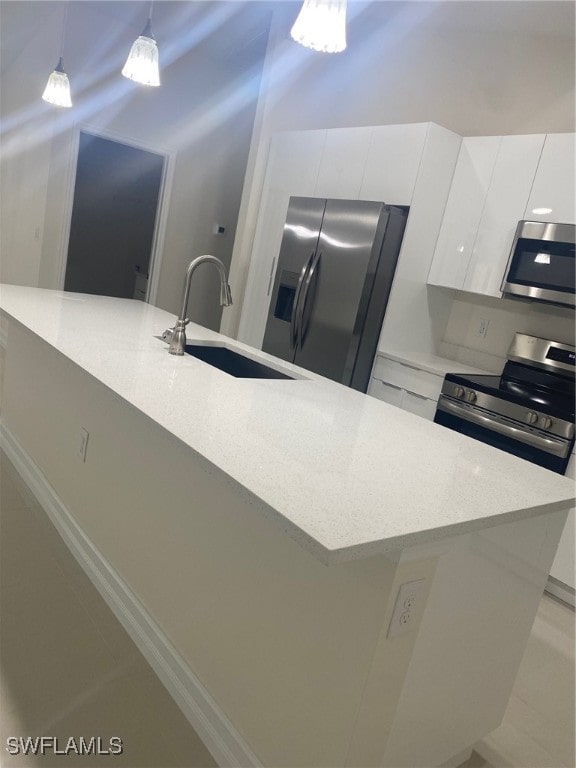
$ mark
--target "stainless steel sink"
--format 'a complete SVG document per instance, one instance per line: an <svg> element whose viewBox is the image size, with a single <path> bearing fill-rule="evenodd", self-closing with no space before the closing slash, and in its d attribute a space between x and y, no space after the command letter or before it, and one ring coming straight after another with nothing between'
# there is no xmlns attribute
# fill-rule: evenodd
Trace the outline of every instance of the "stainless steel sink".
<svg viewBox="0 0 576 768"><path fill-rule="evenodd" d="M240 378L285 379L291 380L294 378L233 351L223 346L202 345L186 344L185 352L235 377Z"/></svg>

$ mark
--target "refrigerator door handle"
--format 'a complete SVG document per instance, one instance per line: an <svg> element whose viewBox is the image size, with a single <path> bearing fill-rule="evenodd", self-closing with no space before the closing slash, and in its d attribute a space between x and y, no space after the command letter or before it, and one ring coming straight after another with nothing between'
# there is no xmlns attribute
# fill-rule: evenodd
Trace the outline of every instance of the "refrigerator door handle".
<svg viewBox="0 0 576 768"><path fill-rule="evenodd" d="M322 252L318 252L315 256L308 272L305 283L303 296L301 304L302 304L298 326L299 346L302 347L310 324L311 310L306 318L305 314L309 299L311 287L314 285L313 292L315 288L315 279L317 279ZM314 293L312 293L312 303L314 300Z"/></svg>
<svg viewBox="0 0 576 768"><path fill-rule="evenodd" d="M299 309L300 299L304 282L314 256L314 252L313 251L302 268L299 278L295 294L292 310L290 326L290 345L292 349L296 346L299 328L299 323L301 316Z"/></svg>

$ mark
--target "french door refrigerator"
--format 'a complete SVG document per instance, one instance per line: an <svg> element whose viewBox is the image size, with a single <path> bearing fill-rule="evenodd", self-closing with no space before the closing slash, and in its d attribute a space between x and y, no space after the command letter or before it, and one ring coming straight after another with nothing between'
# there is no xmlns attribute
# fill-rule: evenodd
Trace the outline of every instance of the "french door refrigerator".
<svg viewBox="0 0 576 768"><path fill-rule="evenodd" d="M363 392L367 388L405 227L408 209L377 202L291 197L286 219L263 344L264 351Z"/></svg>

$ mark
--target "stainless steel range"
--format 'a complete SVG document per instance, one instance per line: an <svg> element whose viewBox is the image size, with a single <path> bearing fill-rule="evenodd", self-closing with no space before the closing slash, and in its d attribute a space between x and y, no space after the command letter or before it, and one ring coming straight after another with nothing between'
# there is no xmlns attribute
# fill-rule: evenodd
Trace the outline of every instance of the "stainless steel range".
<svg viewBox="0 0 576 768"><path fill-rule="evenodd" d="M559 473L565 473L574 443L576 349L572 346L517 333L508 352L508 358L501 376L446 374L434 421L450 428Z"/></svg>

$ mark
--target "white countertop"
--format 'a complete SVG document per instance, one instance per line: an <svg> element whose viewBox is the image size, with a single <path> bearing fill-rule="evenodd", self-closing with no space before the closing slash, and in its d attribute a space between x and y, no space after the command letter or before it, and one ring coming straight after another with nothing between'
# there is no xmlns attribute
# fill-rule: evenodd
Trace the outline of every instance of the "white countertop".
<svg viewBox="0 0 576 768"><path fill-rule="evenodd" d="M326 563L355 559L568 507L575 501L572 481L379 401L295 367L194 324L187 326L188 341L222 342L305 378L294 380L237 379L191 357L169 356L166 344L155 337L174 324L175 316L142 302L6 285L0 287L0 308L88 372L230 477L264 512L278 521L285 531Z"/></svg>
<svg viewBox="0 0 576 768"><path fill-rule="evenodd" d="M406 352L390 349L384 349L377 352L378 356L385 358L443 377L448 373L476 374L490 374L491 372L468 365L460 361L445 358L426 352L412 351Z"/></svg>

